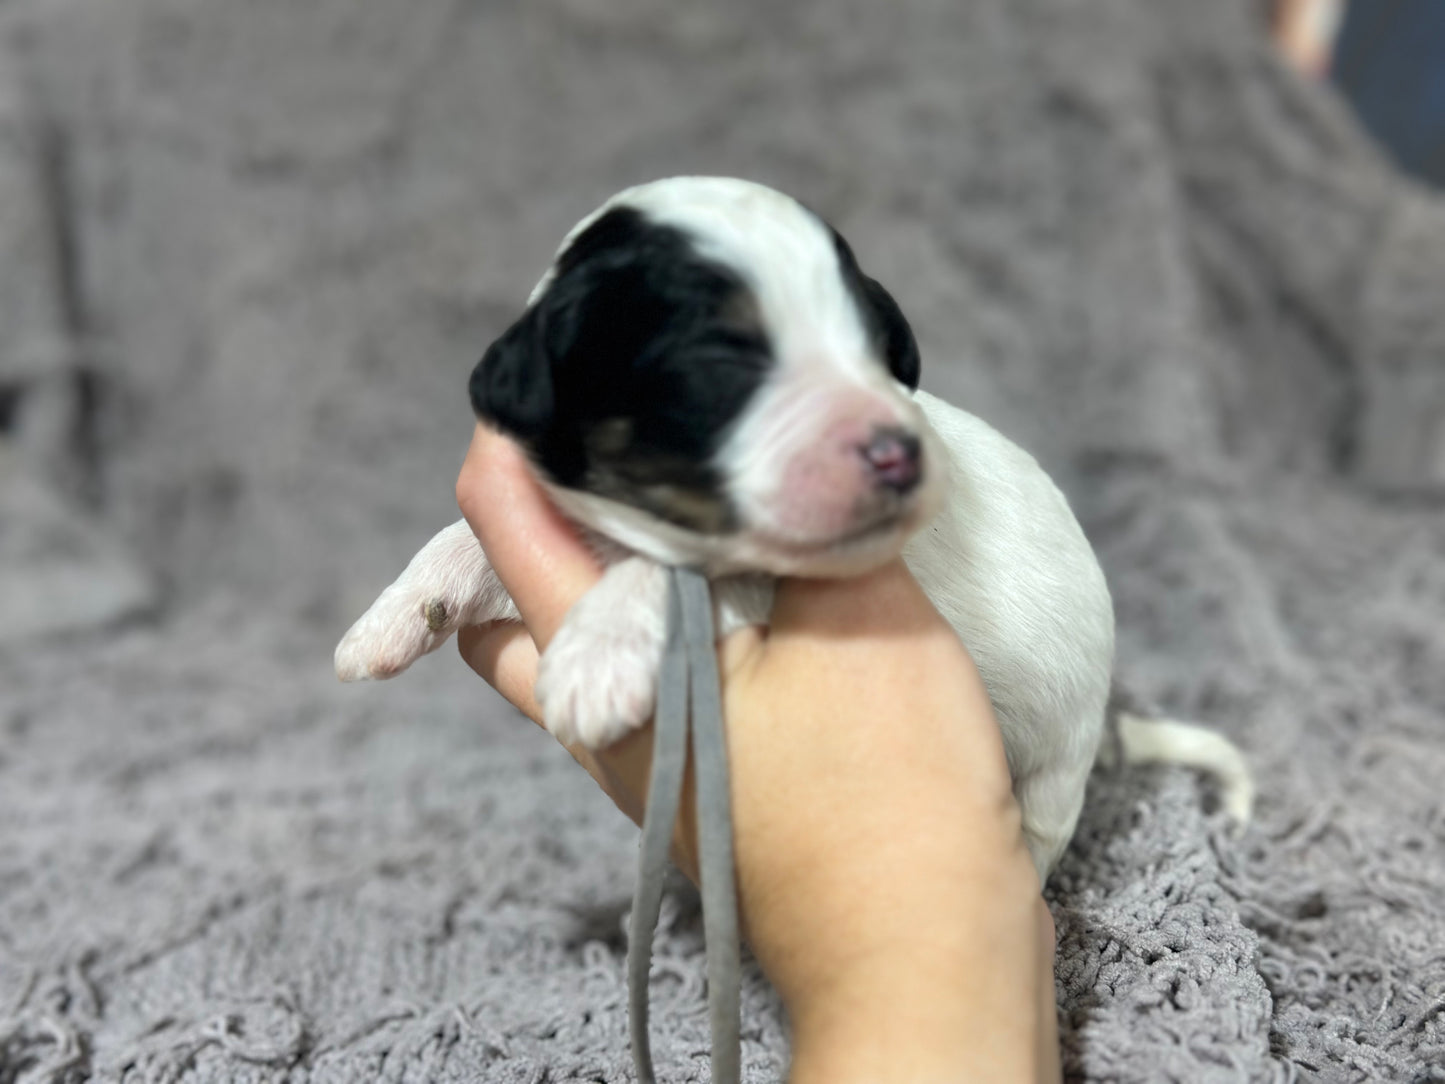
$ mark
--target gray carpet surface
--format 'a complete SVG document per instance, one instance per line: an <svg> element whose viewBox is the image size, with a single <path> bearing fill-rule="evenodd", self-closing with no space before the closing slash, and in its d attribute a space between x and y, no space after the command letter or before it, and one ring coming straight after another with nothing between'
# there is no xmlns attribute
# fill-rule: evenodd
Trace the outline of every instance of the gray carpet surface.
<svg viewBox="0 0 1445 1084"><path fill-rule="evenodd" d="M445 651L386 687L337 687L328 660L337 635L453 510L451 488L471 424L462 387L472 362L513 316L567 227L622 185L684 171L745 175L788 190L832 218L915 323L929 388L981 415L1035 452L1066 488L1109 572L1119 616L1120 675L1163 710L1214 725L1244 746L1261 784L1257 822L1233 841L1197 778L1177 770L1099 773L1077 839L1048 888L1060 934L1058 996L1067 1076L1085 1081L1445 1081L1445 203L1389 173L1337 103L1278 68L1243 0L1008 0L698 5L651 0L424 0L392 5L205 0L0 1L0 1084L243 1081L628 1081L622 940L637 835L548 737L518 718ZM707 1080L701 932L693 896L670 892L656 949L654 1052L667 1080ZM745 1079L777 1080L787 1068L786 1022L755 968L744 979Z"/></svg>

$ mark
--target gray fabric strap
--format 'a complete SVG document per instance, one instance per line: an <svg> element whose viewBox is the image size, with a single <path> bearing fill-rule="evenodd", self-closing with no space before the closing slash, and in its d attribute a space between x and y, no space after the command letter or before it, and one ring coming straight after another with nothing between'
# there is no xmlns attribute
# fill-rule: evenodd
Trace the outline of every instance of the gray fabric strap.
<svg viewBox="0 0 1445 1084"><path fill-rule="evenodd" d="M681 599L670 570L667 598L667 634L659 681L649 788L641 838L639 864L629 928L628 969L630 1030L634 1062L640 1084L655 1084L648 1029L648 987L653 933L658 919L672 832L679 804L687 749L688 663L682 628Z"/></svg>
<svg viewBox="0 0 1445 1084"><path fill-rule="evenodd" d="M664 873L679 803L688 744L690 714L697 810L700 882L705 931L714 1084L737 1084L740 1078L740 954L729 785L709 587L706 578L694 570L673 568L668 571L667 635L660 675L650 782L640 850L639 869L629 929L628 981L632 1048L639 1084L656 1084L648 1034L648 987L653 933L659 915Z"/></svg>
<svg viewBox="0 0 1445 1084"><path fill-rule="evenodd" d="M740 1077L740 953L729 780L710 593L707 579L692 570L673 570L673 583L679 593L691 681L692 740L696 788L700 884L703 906L712 1044L712 1079L715 1084L737 1084Z"/></svg>

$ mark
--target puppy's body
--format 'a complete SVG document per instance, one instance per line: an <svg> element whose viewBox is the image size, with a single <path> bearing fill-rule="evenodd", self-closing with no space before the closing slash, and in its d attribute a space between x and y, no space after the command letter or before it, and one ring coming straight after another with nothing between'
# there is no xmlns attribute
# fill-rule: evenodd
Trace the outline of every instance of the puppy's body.
<svg viewBox="0 0 1445 1084"><path fill-rule="evenodd" d="M665 563L700 566L713 580L719 634L769 619L773 575L854 575L902 552L913 574L974 656L998 716L1030 849L1042 879L1073 833L1104 726L1113 661L1114 615L1102 572L1066 501L1034 459L979 419L915 389L919 362L911 333L891 296L861 272L843 238L796 202L761 186L718 178L675 178L623 192L572 231L519 321L487 353L472 378L477 415L523 444L557 505L592 535L608 567L601 582L576 605L542 659L537 691L548 727L562 740L604 746L650 718L665 631ZM342 640L335 658L342 679L393 676L462 626L518 616L464 522L437 534ZM1180 759L1221 771L1234 788L1234 811L1247 813L1248 780L1232 746L1204 733L1204 754L1181 748ZM1177 743L1141 740L1151 759L1169 759Z"/></svg>

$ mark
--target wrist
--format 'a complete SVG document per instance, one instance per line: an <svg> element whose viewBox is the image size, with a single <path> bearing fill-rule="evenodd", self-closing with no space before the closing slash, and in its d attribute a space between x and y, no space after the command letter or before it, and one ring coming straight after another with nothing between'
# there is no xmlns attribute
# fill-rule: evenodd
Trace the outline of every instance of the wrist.
<svg viewBox="0 0 1445 1084"><path fill-rule="evenodd" d="M1041 937L1037 915L1043 907L1031 865L1026 862L1018 869L1001 869L1001 880L941 900L933 911L899 915L864 932L853 931L832 956L833 968L809 977L784 994L793 1033L792 1084L870 1084L881 1081L915 1084L972 1080L1031 1081L1049 1078L1049 1063L1041 1059L1052 1049L1052 941Z"/></svg>

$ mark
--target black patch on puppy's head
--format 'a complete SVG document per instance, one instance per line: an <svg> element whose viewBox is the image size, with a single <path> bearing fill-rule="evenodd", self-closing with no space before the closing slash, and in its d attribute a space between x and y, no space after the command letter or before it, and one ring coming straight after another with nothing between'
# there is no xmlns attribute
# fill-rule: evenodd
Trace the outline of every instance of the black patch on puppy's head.
<svg viewBox="0 0 1445 1084"><path fill-rule="evenodd" d="M554 277L541 297L490 347L471 375L470 392L475 414L523 443L540 469L554 482L636 506L672 523L715 534L736 528L736 517L710 459L770 368L773 359L749 290L733 272L698 255L684 231L649 221L641 212L623 207L608 211L585 229L557 260Z"/></svg>
<svg viewBox="0 0 1445 1084"><path fill-rule="evenodd" d="M894 299L882 285L862 272L847 241L830 225L841 273L862 313L868 330L894 378L911 389L917 389L921 371L921 358L911 327Z"/></svg>

